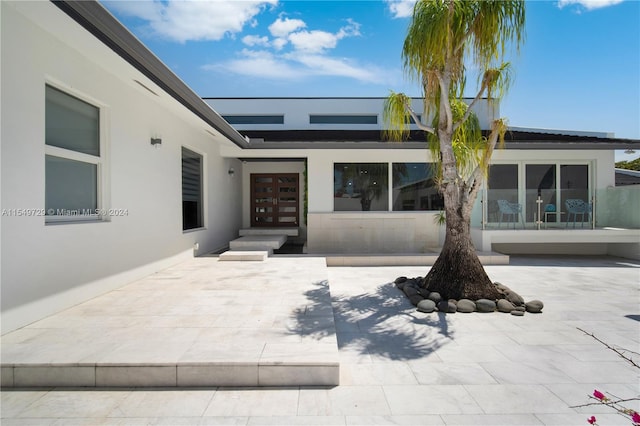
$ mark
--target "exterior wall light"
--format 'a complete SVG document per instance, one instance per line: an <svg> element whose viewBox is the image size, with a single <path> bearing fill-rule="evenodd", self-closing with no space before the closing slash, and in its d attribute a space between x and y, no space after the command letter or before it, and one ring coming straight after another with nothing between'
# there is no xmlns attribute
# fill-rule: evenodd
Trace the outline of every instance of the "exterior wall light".
<svg viewBox="0 0 640 426"><path fill-rule="evenodd" d="M228 172L229 176L233 177L235 173L235 171L233 167L229 168Z"/></svg>
<svg viewBox="0 0 640 426"><path fill-rule="evenodd" d="M161 138L154 138L152 137L150 141L151 145L157 148L161 145L162 141Z"/></svg>

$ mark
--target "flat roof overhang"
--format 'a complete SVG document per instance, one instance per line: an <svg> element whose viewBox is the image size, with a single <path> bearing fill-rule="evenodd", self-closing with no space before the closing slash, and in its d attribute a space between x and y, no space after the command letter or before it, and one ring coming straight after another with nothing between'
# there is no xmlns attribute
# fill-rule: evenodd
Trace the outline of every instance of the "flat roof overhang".
<svg viewBox="0 0 640 426"><path fill-rule="evenodd" d="M250 148L255 149L384 149L425 149L428 145L424 131L411 131L407 141L384 141L381 130L263 130L241 131L246 136L250 138ZM534 150L572 150L576 149L605 150L640 149L640 140L602 137L516 131L509 131L505 136L505 149ZM485 131L485 136L489 133Z"/></svg>

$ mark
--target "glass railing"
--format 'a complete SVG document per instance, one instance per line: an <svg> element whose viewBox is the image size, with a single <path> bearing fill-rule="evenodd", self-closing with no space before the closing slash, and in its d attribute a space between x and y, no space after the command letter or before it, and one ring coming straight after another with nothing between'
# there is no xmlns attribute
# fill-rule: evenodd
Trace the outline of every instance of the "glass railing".
<svg viewBox="0 0 640 426"><path fill-rule="evenodd" d="M640 229L640 186L638 185L602 189L596 191L596 197L595 214L597 227L612 227L619 228Z"/></svg>
<svg viewBox="0 0 640 426"><path fill-rule="evenodd" d="M475 228L494 229L533 229L576 228L586 229L607 227L640 229L640 185L601 189L590 195L587 190L568 189L558 190L549 193L535 194L528 190L526 194L518 194L517 190L487 191L481 192L472 213L471 226Z"/></svg>

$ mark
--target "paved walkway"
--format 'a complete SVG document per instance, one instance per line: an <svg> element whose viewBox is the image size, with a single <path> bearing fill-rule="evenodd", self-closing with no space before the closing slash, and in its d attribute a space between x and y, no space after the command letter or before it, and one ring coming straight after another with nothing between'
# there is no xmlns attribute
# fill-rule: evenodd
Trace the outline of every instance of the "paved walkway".
<svg viewBox="0 0 640 426"><path fill-rule="evenodd" d="M399 275L415 276L425 274L425 267L338 267L325 269L331 295L335 335L322 321L305 323L305 332L296 337L330 344L335 337L339 348L340 386L317 387L299 386L271 388L185 387L98 389L50 387L35 389L2 389L1 425L78 424L288 424L319 424L323 425L380 424L426 425L430 424L585 425L588 417L594 414L602 426L631 423L602 405L575 409L569 406L590 402L587 397L596 388L622 398L639 397L639 371L575 327L581 327L611 344L640 353L640 263L610 258L550 259L512 256L510 266L486 266L491 278L508 285L527 299L542 299L545 303L544 314L516 317L506 314L424 314L416 312L391 283ZM228 279L228 286L251 286L262 300L297 298L294 294L272 294L253 282L261 272L273 272L283 259L271 258L256 271L252 269ZM323 315L326 287L319 285L298 293L297 305L304 303L304 313ZM236 312L236 318L251 321L247 312ZM223 303L233 312L234 299ZM628 406L640 411L640 405L636 401ZM165 293L165 304L172 299Z"/></svg>
<svg viewBox="0 0 640 426"><path fill-rule="evenodd" d="M224 262L215 257L200 257L167 269L2 336L2 386L156 387L161 386L266 386L337 385L339 381L339 362L335 328L328 283L327 267L323 258L271 258L264 262Z"/></svg>

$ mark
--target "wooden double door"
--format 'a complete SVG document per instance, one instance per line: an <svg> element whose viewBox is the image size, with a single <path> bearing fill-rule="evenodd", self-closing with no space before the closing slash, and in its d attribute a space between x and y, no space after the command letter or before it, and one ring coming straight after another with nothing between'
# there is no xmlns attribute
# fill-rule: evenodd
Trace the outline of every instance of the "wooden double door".
<svg viewBox="0 0 640 426"><path fill-rule="evenodd" d="M299 227L299 175L295 173L271 174L260 173L262 174L251 174L251 227Z"/></svg>

